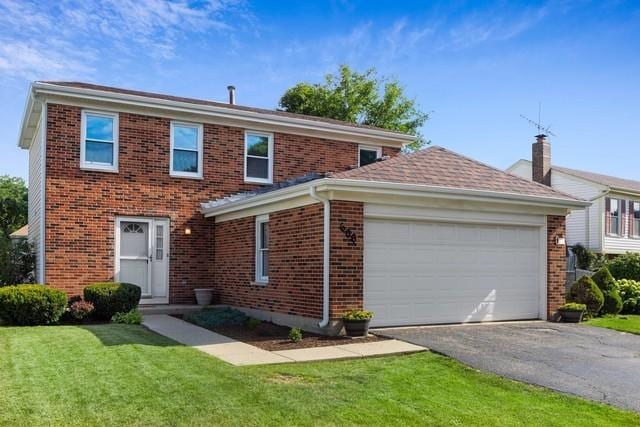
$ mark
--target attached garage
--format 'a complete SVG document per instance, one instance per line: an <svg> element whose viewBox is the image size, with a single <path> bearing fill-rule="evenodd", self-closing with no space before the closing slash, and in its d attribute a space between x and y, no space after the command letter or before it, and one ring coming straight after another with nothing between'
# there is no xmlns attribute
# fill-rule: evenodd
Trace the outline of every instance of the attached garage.
<svg viewBox="0 0 640 427"><path fill-rule="evenodd" d="M434 210L421 213L438 219L396 219L402 209L394 208L390 218L384 218L385 207L369 207L364 211L369 213L364 222L364 248L363 299L365 309L375 312L372 326L389 326L544 318L545 296L544 266L546 261L546 245L543 216L478 215L474 218L467 213L441 212ZM412 218L422 211L415 209L405 215Z"/></svg>

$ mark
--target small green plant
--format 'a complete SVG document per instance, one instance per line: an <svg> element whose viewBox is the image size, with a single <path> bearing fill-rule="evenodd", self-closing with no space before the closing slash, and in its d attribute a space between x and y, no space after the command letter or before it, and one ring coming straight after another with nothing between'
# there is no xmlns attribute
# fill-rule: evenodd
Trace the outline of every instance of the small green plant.
<svg viewBox="0 0 640 427"><path fill-rule="evenodd" d="M107 283L96 283L88 285L84 290L84 299L93 304L95 309L93 314L96 318L104 320L110 320L114 314L128 312L138 307L141 295L141 288L135 284L106 282Z"/></svg>
<svg viewBox="0 0 640 427"><path fill-rule="evenodd" d="M258 319L254 318L249 318L246 322L246 327L251 330L255 330L261 325L262 321Z"/></svg>
<svg viewBox="0 0 640 427"><path fill-rule="evenodd" d="M248 317L241 311L227 307L221 308L205 308L201 310L186 313L182 319L188 322L205 328L209 328L219 326L241 326L246 324Z"/></svg>
<svg viewBox="0 0 640 427"><path fill-rule="evenodd" d="M85 319L94 311L94 307L92 303L81 299L80 300L74 301L68 308L69 315L74 319L80 321Z"/></svg>
<svg viewBox="0 0 640 427"><path fill-rule="evenodd" d="M596 316L604 304L604 297L602 292L591 278L587 276L583 276L571 286L571 288L567 297L569 302L574 302L584 304L586 305L587 311L590 316Z"/></svg>
<svg viewBox="0 0 640 427"><path fill-rule="evenodd" d="M299 328L291 328L288 335L290 340L295 343L300 342L303 338L303 334L301 329Z"/></svg>
<svg viewBox="0 0 640 427"><path fill-rule="evenodd" d="M50 288L44 285L38 285L25 284L21 285L9 286L0 288L0 317L9 324L22 326L25 325L45 325L56 323L64 313L67 306L67 298L64 292Z"/></svg>
<svg viewBox="0 0 640 427"><path fill-rule="evenodd" d="M111 321L114 323L134 325L138 325L142 323L142 315L137 309L133 309L133 310L126 312L117 313L112 316Z"/></svg>
<svg viewBox="0 0 640 427"><path fill-rule="evenodd" d="M570 302L565 304L560 307L559 306L559 310L565 311L582 312L586 311L586 305L584 304Z"/></svg>
<svg viewBox="0 0 640 427"><path fill-rule="evenodd" d="M373 316L373 312L369 311L361 310L350 310L345 312L344 312L342 316L342 320L350 321L367 320L371 319Z"/></svg>

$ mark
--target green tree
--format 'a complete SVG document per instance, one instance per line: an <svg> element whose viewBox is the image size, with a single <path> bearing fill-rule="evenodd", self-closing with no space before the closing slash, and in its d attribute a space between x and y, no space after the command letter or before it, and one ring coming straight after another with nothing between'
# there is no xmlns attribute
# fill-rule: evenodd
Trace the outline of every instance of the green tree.
<svg viewBox="0 0 640 427"><path fill-rule="evenodd" d="M375 126L416 136L416 141L407 147L410 151L419 149L428 143L420 132L420 128L429 118L429 114L420 111L415 100L407 97L404 92L404 87L395 79L378 77L375 69L371 68L362 73L355 72L348 65L341 65L337 73L326 75L324 83L299 83L287 90L279 101L279 106L282 111L329 118L364 125Z"/></svg>
<svg viewBox="0 0 640 427"><path fill-rule="evenodd" d="M8 239L9 234L26 224L28 216L27 188L23 179L4 175L6 176L0 176L0 239Z"/></svg>

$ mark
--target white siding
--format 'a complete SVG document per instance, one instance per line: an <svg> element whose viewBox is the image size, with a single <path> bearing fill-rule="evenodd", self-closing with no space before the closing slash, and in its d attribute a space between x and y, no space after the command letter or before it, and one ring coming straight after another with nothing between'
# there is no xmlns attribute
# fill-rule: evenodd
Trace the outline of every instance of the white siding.
<svg viewBox="0 0 640 427"><path fill-rule="evenodd" d="M628 237L629 228L628 211L628 203L625 211L627 214L623 219L623 231L622 233L623 237L604 236L604 250L606 253L619 254L624 253L629 251L634 252L640 252L640 239ZM612 192L607 197L616 198L624 200L630 200L628 195L617 194ZM604 207L602 211L604 215Z"/></svg>
<svg viewBox="0 0 640 427"><path fill-rule="evenodd" d="M44 170L43 165L43 149L44 143L43 120L41 120L35 134L29 150L28 207L28 240L33 244L36 255L36 281L40 283L44 283L43 271L44 262L43 258L44 250L42 243L43 208L42 204L44 191L42 187Z"/></svg>

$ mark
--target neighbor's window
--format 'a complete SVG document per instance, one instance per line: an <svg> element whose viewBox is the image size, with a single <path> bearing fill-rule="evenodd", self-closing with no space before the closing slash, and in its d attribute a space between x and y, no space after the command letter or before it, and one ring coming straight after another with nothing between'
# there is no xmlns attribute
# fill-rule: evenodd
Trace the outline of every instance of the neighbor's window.
<svg viewBox="0 0 640 427"><path fill-rule="evenodd" d="M621 235L621 219L622 207L621 200L610 198L606 198L606 213L605 211L606 218L606 230L607 234L614 235Z"/></svg>
<svg viewBox="0 0 640 427"><path fill-rule="evenodd" d="M114 113L100 112L83 110L81 117L81 160L80 167L84 169L90 169L108 171L117 171L118 167L118 115Z"/></svg>
<svg viewBox="0 0 640 427"><path fill-rule="evenodd" d="M247 131L245 134L245 181L249 182L264 183L272 183L273 171L273 134L269 133Z"/></svg>
<svg viewBox="0 0 640 427"><path fill-rule="evenodd" d="M358 165L361 167L376 162L382 155L381 151L381 147L369 146L365 146L359 145Z"/></svg>
<svg viewBox="0 0 640 427"><path fill-rule="evenodd" d="M269 278L269 227L268 216L261 216L256 218L256 282L267 283Z"/></svg>
<svg viewBox="0 0 640 427"><path fill-rule="evenodd" d="M171 136L170 175L181 177L202 178L203 174L203 129L202 125L176 122L171 122Z"/></svg>
<svg viewBox="0 0 640 427"><path fill-rule="evenodd" d="M630 201L630 210L629 208L630 214L630 235L634 237L640 237L640 202L636 201Z"/></svg>

